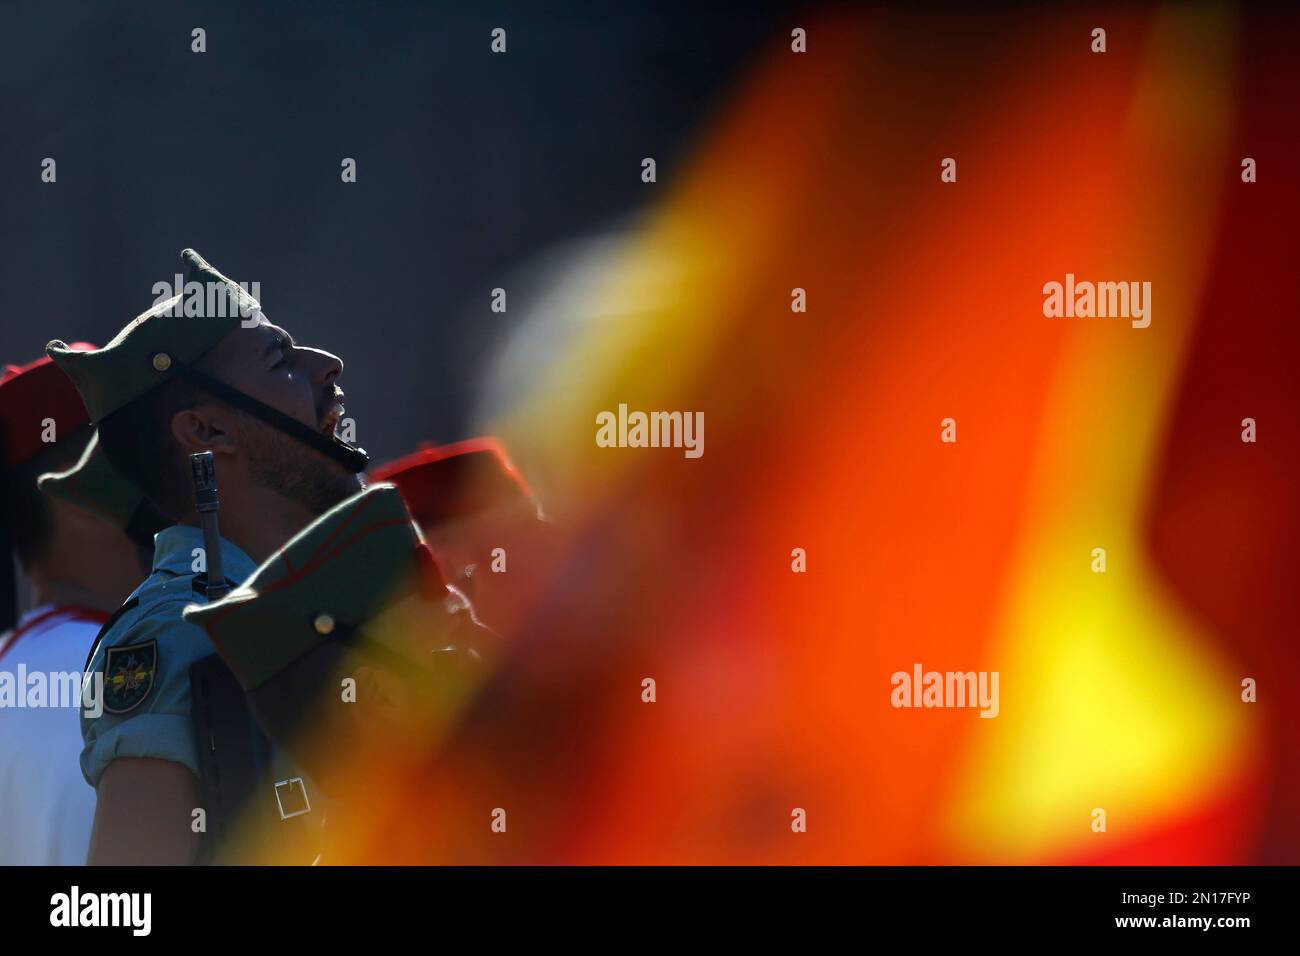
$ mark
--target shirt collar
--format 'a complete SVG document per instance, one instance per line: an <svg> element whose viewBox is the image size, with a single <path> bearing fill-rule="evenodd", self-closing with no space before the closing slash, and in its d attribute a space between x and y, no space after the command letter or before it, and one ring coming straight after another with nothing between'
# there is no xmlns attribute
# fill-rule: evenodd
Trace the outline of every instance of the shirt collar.
<svg viewBox="0 0 1300 956"><path fill-rule="evenodd" d="M154 538L153 569L176 574L193 574L194 549L204 547L202 530L196 527L184 525L174 525L157 533ZM250 576L258 565L240 549L225 538L220 538L220 547L223 575L229 580L238 583Z"/></svg>

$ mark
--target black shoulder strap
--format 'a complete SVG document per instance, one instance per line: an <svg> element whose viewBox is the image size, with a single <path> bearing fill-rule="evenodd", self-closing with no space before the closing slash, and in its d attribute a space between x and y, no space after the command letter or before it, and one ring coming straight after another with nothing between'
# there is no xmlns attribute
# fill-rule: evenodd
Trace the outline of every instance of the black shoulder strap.
<svg viewBox="0 0 1300 956"><path fill-rule="evenodd" d="M267 762L266 746L251 719L242 687L217 654L210 654L190 666L192 717L198 754L201 799L207 812L207 825L201 857L203 862L213 862L221 847L225 845L242 811L253 801L260 779L265 775Z"/></svg>
<svg viewBox="0 0 1300 956"><path fill-rule="evenodd" d="M305 864L319 858L321 813L313 812L305 778L290 771L285 780L276 780L272 746L257 723L242 686L216 653L196 661L190 668L193 724L198 755L201 798L208 816L199 859L203 863L232 863L227 855L237 828L242 836L259 841L253 852L270 862ZM233 847L244 854L250 847Z"/></svg>
<svg viewBox="0 0 1300 956"><path fill-rule="evenodd" d="M91 646L83 668L83 673L89 673L91 662L102 640L123 614L139 605L139 597L132 597L124 603L111 615L98 632Z"/></svg>

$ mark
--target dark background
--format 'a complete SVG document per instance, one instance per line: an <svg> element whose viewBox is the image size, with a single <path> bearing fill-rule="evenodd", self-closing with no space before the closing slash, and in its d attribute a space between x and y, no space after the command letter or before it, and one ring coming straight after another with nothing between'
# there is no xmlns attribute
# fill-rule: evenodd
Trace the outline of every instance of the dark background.
<svg viewBox="0 0 1300 956"><path fill-rule="evenodd" d="M153 283L173 280L182 247L192 246L236 281L258 281L266 314L301 340L339 353L358 440L380 461L427 442L466 437L476 381L527 307L526 292L510 295L507 314L490 312L490 290L549 249L613 224L654 197L640 179L641 157L656 157L661 190L752 57L785 29L773 6L704 9L696 4L484 4L277 2L0 3L0 174L3 178L0 362L30 361L51 337L103 344L154 300ZM508 53L490 53L490 31L500 25L508 31ZM358 182L341 183L342 158L357 159ZM43 158L57 161L57 184L40 182ZM191 52L193 28L207 29L207 53Z"/></svg>

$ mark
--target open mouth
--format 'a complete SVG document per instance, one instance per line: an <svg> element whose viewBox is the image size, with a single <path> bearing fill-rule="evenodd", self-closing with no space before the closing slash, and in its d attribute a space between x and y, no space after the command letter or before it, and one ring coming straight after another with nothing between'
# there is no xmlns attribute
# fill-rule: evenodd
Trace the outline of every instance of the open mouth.
<svg viewBox="0 0 1300 956"><path fill-rule="evenodd" d="M324 417L320 430L322 435L328 438L332 438L336 437L336 430L338 422L341 420L346 410L341 401L336 401L331 407Z"/></svg>

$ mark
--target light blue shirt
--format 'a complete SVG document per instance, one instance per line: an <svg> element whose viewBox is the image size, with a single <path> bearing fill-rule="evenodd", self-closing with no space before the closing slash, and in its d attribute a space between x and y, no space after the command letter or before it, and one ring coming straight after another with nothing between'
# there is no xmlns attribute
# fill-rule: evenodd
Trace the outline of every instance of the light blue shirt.
<svg viewBox="0 0 1300 956"><path fill-rule="evenodd" d="M199 776L198 757L191 711L190 665L216 652L204 629L185 622L180 613L187 605L206 602L206 593L195 583L200 574L193 569L204 542L201 529L177 524L156 534L152 573L133 593L96 647L85 670L89 680L104 672L108 656L116 647L114 670L118 672L120 659L130 660L129 648L144 647L138 659L147 662L152 658L152 673L132 662L132 676L151 677L147 692L123 712L81 718L83 745L80 760L82 775L96 789L108 765L118 757L153 758L182 764ZM235 584L249 577L257 566L241 549L221 538L222 573Z"/></svg>

